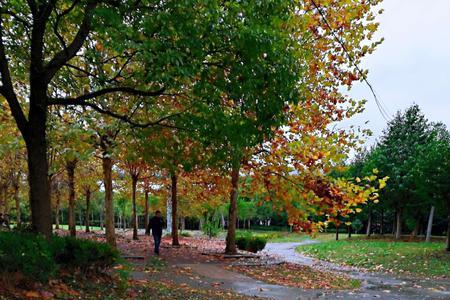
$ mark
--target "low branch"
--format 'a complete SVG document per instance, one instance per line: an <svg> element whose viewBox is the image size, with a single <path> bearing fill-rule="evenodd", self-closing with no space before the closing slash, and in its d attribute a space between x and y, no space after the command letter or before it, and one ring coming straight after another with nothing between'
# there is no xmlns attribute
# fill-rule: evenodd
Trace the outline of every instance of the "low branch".
<svg viewBox="0 0 450 300"><path fill-rule="evenodd" d="M155 121L150 122L146 123L141 123L132 119L130 116L117 113L106 109L96 104L88 102L84 100L80 100L75 103L69 103L71 104L64 103L63 105L79 105L89 107L94 110L102 114L110 116L116 119L120 120L129 124L133 127L142 128L146 128L154 126L158 126L177 129L186 130L186 128L181 128L181 127L164 123L164 121L179 115L184 112L180 112L165 116ZM55 101L50 101L52 105L61 105L61 104Z"/></svg>

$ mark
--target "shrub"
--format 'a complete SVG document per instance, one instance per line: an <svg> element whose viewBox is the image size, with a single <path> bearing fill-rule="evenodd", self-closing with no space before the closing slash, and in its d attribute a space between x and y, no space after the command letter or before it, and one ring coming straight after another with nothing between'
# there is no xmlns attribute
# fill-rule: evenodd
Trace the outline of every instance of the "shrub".
<svg viewBox="0 0 450 300"><path fill-rule="evenodd" d="M219 226L213 221L206 221L203 225L202 229L203 233L210 237L210 238L215 237L219 234L220 230Z"/></svg>
<svg viewBox="0 0 450 300"><path fill-rule="evenodd" d="M110 266L115 262L116 262L119 256L117 251L105 243L101 243L89 240L79 239L72 237L54 237L51 242L51 246L54 257L57 264L67 267L77 268L84 272L90 269L97 270Z"/></svg>
<svg viewBox="0 0 450 300"><path fill-rule="evenodd" d="M1 272L10 273L20 272L28 278L34 278L40 281L46 281L55 274L58 268L53 258L52 253L47 240L44 237L27 233L7 232L0 232L0 268Z"/></svg>
<svg viewBox="0 0 450 300"><path fill-rule="evenodd" d="M88 240L78 239L71 237L61 237L55 236L49 241L42 236L29 233L13 232L0 232L0 272L5 273L12 273L19 272L28 278L35 279L42 281L47 281L50 277L54 276L60 267L67 268L76 268L83 272L90 270L98 271L112 265L119 257L118 252L107 244Z"/></svg>
<svg viewBox="0 0 450 300"><path fill-rule="evenodd" d="M183 231L179 234L184 237L191 237L192 236L189 232Z"/></svg>
<svg viewBox="0 0 450 300"><path fill-rule="evenodd" d="M255 253L263 249L264 249L265 246L267 242L267 236L263 235L259 235L246 232L242 232L244 233L239 233L236 237L236 243L237 247L241 250L249 251Z"/></svg>

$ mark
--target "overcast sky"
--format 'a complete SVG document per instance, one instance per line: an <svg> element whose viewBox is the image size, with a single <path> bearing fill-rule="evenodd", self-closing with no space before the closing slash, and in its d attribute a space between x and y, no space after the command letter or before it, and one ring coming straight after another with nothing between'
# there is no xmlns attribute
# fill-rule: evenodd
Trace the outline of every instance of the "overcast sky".
<svg viewBox="0 0 450 300"><path fill-rule="evenodd" d="M393 115L397 110L404 110L412 104L417 103L430 121L441 121L450 126L450 0L436 0L432 1L414 0L385 0L381 6L386 10L379 18L380 26L378 34L386 39L374 53L363 61L362 67L369 69L369 79L388 112ZM366 112L352 119L351 123L357 125L363 125L365 121L369 121L368 127L374 132L373 138L369 139L368 144L372 144L381 133L386 124L376 105L368 87L358 83L349 94L354 97L367 99Z"/></svg>

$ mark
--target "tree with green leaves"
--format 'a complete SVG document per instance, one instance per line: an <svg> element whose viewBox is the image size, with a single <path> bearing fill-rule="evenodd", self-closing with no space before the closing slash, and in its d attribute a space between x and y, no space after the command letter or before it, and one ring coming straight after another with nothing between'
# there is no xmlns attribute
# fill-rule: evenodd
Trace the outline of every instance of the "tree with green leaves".
<svg viewBox="0 0 450 300"><path fill-rule="evenodd" d="M208 55L223 51L214 45L223 44L224 39L217 33L211 34L219 26L221 31L232 25L236 21L223 16L222 3L218 1L98 1L85 0L77 1L1 1L0 16L0 72L1 76L0 95L5 98L27 146L32 223L34 230L49 237L51 233L51 208L48 190L47 127L49 106L79 106L100 112L140 127L164 124L165 119L153 120L133 118L123 109L112 109L108 104L121 103L133 109L155 108L153 99L164 94L177 93L180 86L187 86L189 82L199 78L201 67L207 60ZM227 48L231 49L232 40L227 40ZM221 61L209 61L213 64L221 65ZM225 25L224 20L233 22ZM97 65L103 65L99 71Z"/></svg>
<svg viewBox="0 0 450 300"><path fill-rule="evenodd" d="M408 205L417 200L417 194L415 170L422 154L419 147L425 145L430 141L430 126L427 120L417 105L413 105L403 113L399 112L389 124L378 144L379 150L379 154L377 164L380 171L384 176L389 176L390 180L385 192L386 200L390 202L395 209L396 213L395 234L396 239L400 239L402 232L403 213Z"/></svg>

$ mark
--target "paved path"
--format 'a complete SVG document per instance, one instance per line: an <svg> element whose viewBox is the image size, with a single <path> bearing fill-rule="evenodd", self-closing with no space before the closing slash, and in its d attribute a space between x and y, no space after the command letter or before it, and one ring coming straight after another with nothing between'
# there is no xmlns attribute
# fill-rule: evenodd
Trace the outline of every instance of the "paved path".
<svg viewBox="0 0 450 300"><path fill-rule="evenodd" d="M351 277L362 281L362 287L358 291L352 292L338 292L331 294L324 294L316 298L321 299L333 299L337 298L350 299L366 299L370 298L387 299L450 299L450 280L444 280L418 279L394 277L390 275L379 273L363 272L355 268L345 267L327 262L317 260L301 254L294 250L299 246L311 244L318 242L311 240L295 243L268 243L262 252L278 258L283 261L293 263L310 266L319 269L346 274Z"/></svg>

